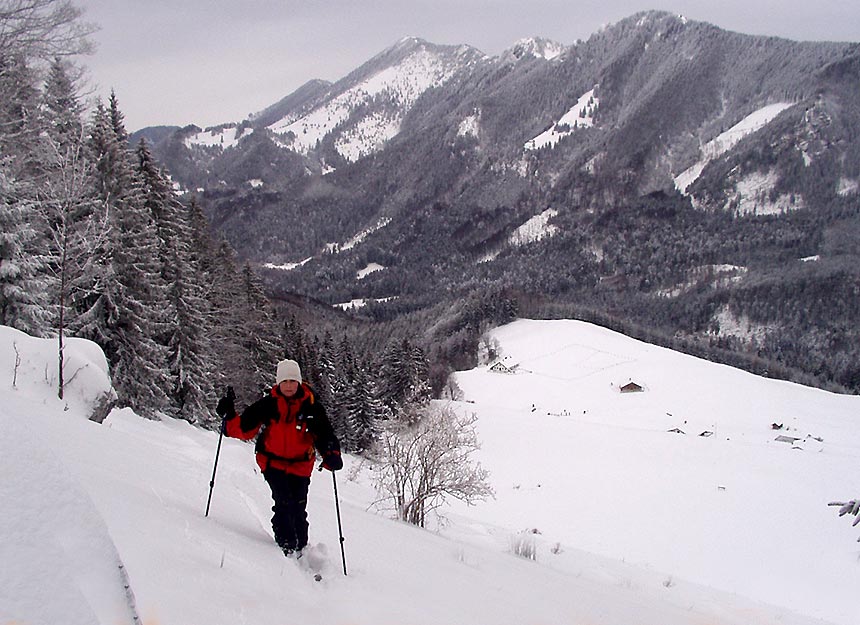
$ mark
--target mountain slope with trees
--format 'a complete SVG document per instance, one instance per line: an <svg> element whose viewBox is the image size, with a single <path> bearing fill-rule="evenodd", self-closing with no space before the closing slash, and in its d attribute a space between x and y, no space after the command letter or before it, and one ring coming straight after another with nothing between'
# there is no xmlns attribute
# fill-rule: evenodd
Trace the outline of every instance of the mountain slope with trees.
<svg viewBox="0 0 860 625"><path fill-rule="evenodd" d="M795 370L831 388L860 390L860 352L850 311L860 308L856 238L858 234L860 45L852 43L810 43L733 33L667 13L647 12L631 16L572 46L518 45L498 57L484 57L457 48L455 54L419 40L405 40L362 66L336 88L316 83L312 98L286 98L276 114L292 119L329 107L347 90L397 71L403 58L420 54L442 55L458 69L411 100L396 131L355 161L336 157L336 147L349 129L368 124L382 110L366 103L351 108L346 125L328 128L311 151L293 150L268 115L244 121L242 138L226 147L188 145L188 134L178 133L153 148L183 186L204 189L199 200L216 228L257 268L271 293L297 292L334 304L360 299L378 302L359 311L367 318L388 320L443 304L454 308L479 286L494 292L516 292L520 310L535 314L578 314L631 326L698 345L774 362L762 368ZM543 221L550 235L524 240L520 234L530 220ZM261 269L265 265L300 264L289 270ZM428 336L427 351L440 347ZM403 97L386 92L389 104ZM371 264L383 269L362 275Z"/></svg>

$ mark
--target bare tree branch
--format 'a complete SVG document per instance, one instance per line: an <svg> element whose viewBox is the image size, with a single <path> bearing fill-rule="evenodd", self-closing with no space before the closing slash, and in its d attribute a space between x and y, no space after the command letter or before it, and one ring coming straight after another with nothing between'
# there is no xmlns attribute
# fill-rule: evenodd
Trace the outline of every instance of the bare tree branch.
<svg viewBox="0 0 860 625"><path fill-rule="evenodd" d="M93 47L88 37L98 30L96 25L80 21L84 12L69 0L0 0L0 58L16 55L47 61L54 58L90 53Z"/></svg>

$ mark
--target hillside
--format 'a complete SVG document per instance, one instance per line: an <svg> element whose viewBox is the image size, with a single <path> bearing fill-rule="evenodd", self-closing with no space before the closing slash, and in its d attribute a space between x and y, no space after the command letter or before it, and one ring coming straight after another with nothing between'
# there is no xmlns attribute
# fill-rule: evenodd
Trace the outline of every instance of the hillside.
<svg viewBox="0 0 860 625"><path fill-rule="evenodd" d="M855 468L860 447L856 425L857 399L768 380L650 346L584 323L519 321L495 331L496 346L515 373L498 373L483 367L457 375L466 397L460 408L478 412L483 464L491 473L497 500L470 508L449 507L448 522L433 533L394 522L368 509L374 498L365 468L353 457L338 476L349 576L342 576L329 474L315 474L310 495L311 541L318 553L328 551L323 582L317 583L274 549L268 529L269 495L246 443L224 440L209 518L203 517L217 436L183 422L142 420L128 410L114 411L102 426L85 419L96 396L106 388L103 356L86 341L71 341L66 356L86 373L70 382L68 402L60 402L44 376L55 363L55 344L0 327L4 401L0 414L5 433L0 448L3 469L0 559L0 618L8 621L52 624L157 622L165 625L304 622L349 623L505 623L586 622L601 625L684 625L701 621L717 625L850 625L858 621L856 531L826 503L860 493ZM510 553L512 541L534 539L536 560L525 560ZM623 396L615 391L631 377L645 385L645 392ZM782 433L799 438L794 446L773 440ZM785 432L770 431L773 418L783 419ZM686 436L666 431L675 425L687 430ZM696 436L705 427L715 435Z"/></svg>
<svg viewBox="0 0 860 625"><path fill-rule="evenodd" d="M660 11L636 14L570 46L535 39L521 42L494 58L470 48L438 46L416 39L403 39L334 84L313 82L255 118L206 130L186 129L158 143L157 150L181 186L200 195L209 216L245 259L288 269L265 271L271 290L302 292L334 305L359 299L395 302L388 316L423 309L442 298L457 301L479 284L525 291L528 298L572 306L798 369L822 386L860 390L857 331L849 312L860 308L858 185L860 181L860 90L860 48L854 43L810 43L738 34ZM545 223L549 236L525 239L517 234L536 220Z"/></svg>

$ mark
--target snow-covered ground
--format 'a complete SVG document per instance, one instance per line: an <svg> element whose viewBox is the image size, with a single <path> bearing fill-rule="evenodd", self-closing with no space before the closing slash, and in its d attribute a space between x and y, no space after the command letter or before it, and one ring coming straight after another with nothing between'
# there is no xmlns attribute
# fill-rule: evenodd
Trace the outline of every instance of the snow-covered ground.
<svg viewBox="0 0 860 625"><path fill-rule="evenodd" d="M734 210L737 215L766 215L781 214L804 207L802 196L784 193L771 200L772 191L779 179L778 173L774 169L766 173L756 172L750 172L735 181L735 192L729 196L725 204L725 209Z"/></svg>
<svg viewBox="0 0 860 625"><path fill-rule="evenodd" d="M860 546L855 541L858 533L826 503L860 495L860 397L836 395L780 381L771 380L639 342L598 327L574 321L520 321L493 332L514 375L495 373L485 368L457 374L457 381L479 417L483 464L493 475L497 500L465 512L475 525L504 521L504 528L538 528L544 562L567 571L578 555L564 562L548 553L547 547L559 543L663 573L666 579L684 579L838 623L860 623ZM642 393L621 394L618 388L631 380L646 388ZM774 440L780 435L798 439L793 445Z"/></svg>
<svg viewBox="0 0 860 625"><path fill-rule="evenodd" d="M162 625L323 623L327 625L587 623L591 625L853 625L860 621L857 529L826 503L859 495L860 400L769 380L660 349L584 323L519 321L492 332L513 374L495 373L485 366L456 376L466 396L457 408L478 413L482 464L490 471L497 499L471 507L449 505L446 523L434 531L417 529L368 511L376 495L368 486L367 469L351 457L338 477L349 576L343 576L330 473L314 473L308 505L315 556L327 552L322 583L279 554L271 539L269 490L255 468L251 445L230 439L223 441L209 518L204 516L218 435L178 421L147 422L127 410L115 410L102 425L86 420L95 396L109 388L102 354L90 343L74 340L66 351L76 372L64 402L56 398L56 345L0 326L0 385L3 389L0 448L0 623L91 625L139 622ZM512 540L534 539L536 561L511 554ZM644 386L644 393L620 394L617 388L632 379ZM793 445L774 441L777 434L798 437Z"/></svg>
<svg viewBox="0 0 860 625"><path fill-rule="evenodd" d="M290 271L298 267L300 267L309 262L313 259L313 257L309 257L299 262L295 263L290 263L278 265L271 263L263 263L263 268L270 269L286 271Z"/></svg>

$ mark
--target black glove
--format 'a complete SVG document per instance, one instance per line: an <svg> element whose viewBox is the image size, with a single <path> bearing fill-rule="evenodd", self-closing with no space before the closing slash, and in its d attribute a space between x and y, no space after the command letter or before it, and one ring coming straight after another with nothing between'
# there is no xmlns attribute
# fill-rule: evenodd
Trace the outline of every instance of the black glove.
<svg viewBox="0 0 860 625"><path fill-rule="evenodd" d="M336 450L333 450L323 453L323 461L322 468L332 471L336 471L343 468L343 463L340 451Z"/></svg>
<svg viewBox="0 0 860 625"><path fill-rule="evenodd" d="M216 408L216 413L222 418L231 418L235 416L235 409L233 397L226 396L228 397L222 397L219 401Z"/></svg>

